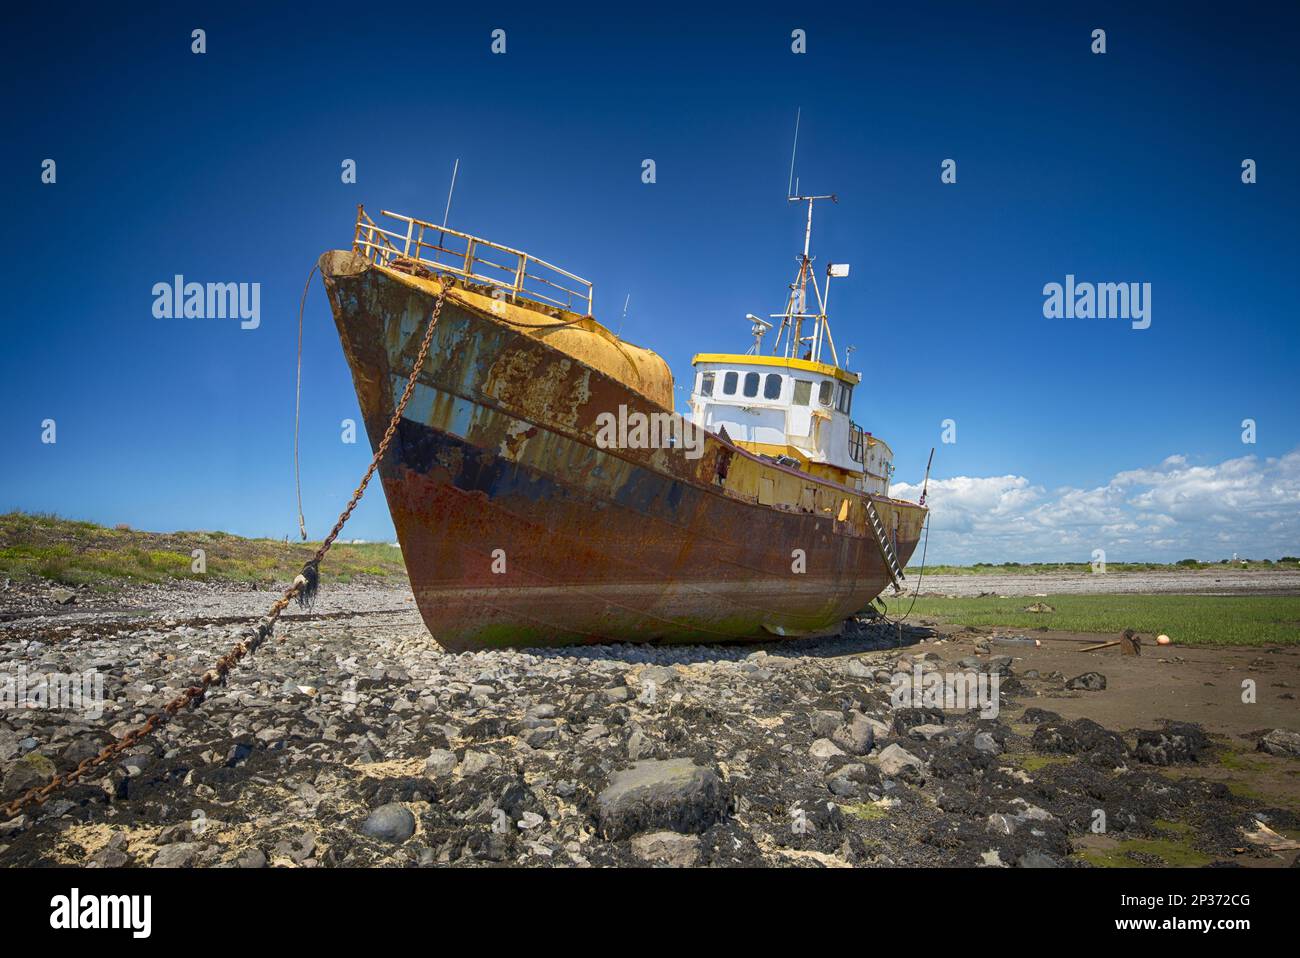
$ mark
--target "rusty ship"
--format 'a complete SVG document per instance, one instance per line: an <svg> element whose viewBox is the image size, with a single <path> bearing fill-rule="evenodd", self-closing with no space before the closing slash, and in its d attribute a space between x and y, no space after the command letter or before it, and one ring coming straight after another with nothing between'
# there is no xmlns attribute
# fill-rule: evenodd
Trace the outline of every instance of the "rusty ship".
<svg viewBox="0 0 1300 958"><path fill-rule="evenodd" d="M377 449L409 379L435 303L445 293L428 356L378 469L416 601L432 637L448 650L634 641L706 643L828 634L891 585L898 591L924 524L924 506L889 497L893 455L888 444L852 421L852 399L862 377L840 365L825 308L832 279L847 275L848 266L830 265L820 283L809 254L814 201L834 197L791 197L809 204L804 249L782 313L748 318L754 340L747 352L696 354L688 415L675 411L673 375L660 355L622 340L594 318L591 283L524 252L399 213L381 212L378 223L359 206L351 249L326 251L318 261L372 448ZM775 327L775 344L765 353L762 338Z"/></svg>

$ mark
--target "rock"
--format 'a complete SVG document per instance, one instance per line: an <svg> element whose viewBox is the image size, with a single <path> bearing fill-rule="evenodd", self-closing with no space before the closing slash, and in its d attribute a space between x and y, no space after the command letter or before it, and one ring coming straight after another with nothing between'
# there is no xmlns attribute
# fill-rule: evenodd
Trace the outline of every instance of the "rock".
<svg viewBox="0 0 1300 958"><path fill-rule="evenodd" d="M272 857L286 857L296 864L301 864L314 856L316 849L316 839L310 832L303 832L291 838L278 842L272 850Z"/></svg>
<svg viewBox="0 0 1300 958"><path fill-rule="evenodd" d="M131 863L131 857L120 849L102 848L91 857L88 867L116 869L125 867Z"/></svg>
<svg viewBox="0 0 1300 958"><path fill-rule="evenodd" d="M241 868L264 868L268 865L267 856L260 849L254 848L249 848L241 851L234 861L235 866Z"/></svg>
<svg viewBox="0 0 1300 958"><path fill-rule="evenodd" d="M607 839L616 840L650 829L667 829L683 833L700 833L725 817L730 799L729 790L713 769L697 765L688 757L664 760L645 760L634 763L631 768L614 773L607 787L596 797L596 816L599 832Z"/></svg>
<svg viewBox="0 0 1300 958"><path fill-rule="evenodd" d="M558 735L558 729L552 726L534 728L524 736L524 740L527 745L534 749L540 749L553 742Z"/></svg>
<svg viewBox="0 0 1300 958"><path fill-rule="evenodd" d="M399 803L389 803L374 810L362 824L360 830L365 836L378 840L396 843L404 842L414 834L416 822L413 814Z"/></svg>
<svg viewBox="0 0 1300 958"><path fill-rule="evenodd" d="M913 727L909 732L909 736L915 739L929 741L937 737L942 737L950 731L944 726L936 724L922 724Z"/></svg>
<svg viewBox="0 0 1300 958"><path fill-rule="evenodd" d="M1060 723L1062 720L1061 716L1057 713L1035 707L1030 707L1025 710L1022 716L1021 721L1027 724L1031 724L1038 725L1053 722Z"/></svg>
<svg viewBox="0 0 1300 958"><path fill-rule="evenodd" d="M809 752L811 756L819 760L824 761L836 756L841 756L845 754L835 743L828 739L821 738L814 741L810 747Z"/></svg>
<svg viewBox="0 0 1300 958"><path fill-rule="evenodd" d="M643 687L653 684L655 686L662 688L677 681L678 675L671 667L657 666L647 666L641 670L637 678L638 683Z"/></svg>
<svg viewBox="0 0 1300 958"><path fill-rule="evenodd" d="M831 736L834 743L853 755L864 755L870 752L874 744L875 734L872 724L864 714L855 711L851 713L847 722L835 729Z"/></svg>
<svg viewBox="0 0 1300 958"><path fill-rule="evenodd" d="M859 795L861 790L857 783L846 777L837 775L828 781L827 786L830 791L837 796L842 797L855 797Z"/></svg>
<svg viewBox="0 0 1300 958"><path fill-rule="evenodd" d="M54 777L57 770L52 760L37 752L29 752L10 766L4 775L2 795L7 798L12 798L32 788L45 785Z"/></svg>
<svg viewBox="0 0 1300 958"><path fill-rule="evenodd" d="M1009 816L998 812L987 816L987 830L992 833L1005 836L1013 835L1021 823L1017 816Z"/></svg>
<svg viewBox="0 0 1300 958"><path fill-rule="evenodd" d="M820 738L830 737L843 723L843 714L837 711L820 710L812 713L810 717L810 722L813 732Z"/></svg>
<svg viewBox="0 0 1300 958"><path fill-rule="evenodd" d="M866 679L874 679L874 669L869 665L857 658L850 658L845 663L843 667L844 672L849 678Z"/></svg>
<svg viewBox="0 0 1300 958"><path fill-rule="evenodd" d="M76 592L65 588L51 588L48 593L49 598L54 604L65 605L75 604L76 600Z"/></svg>
<svg viewBox="0 0 1300 958"><path fill-rule="evenodd" d="M1129 753L1127 746L1121 736L1088 719L1079 719L1072 723L1048 721L1038 726L1031 737L1031 745L1039 751L1072 754L1084 754L1104 764L1116 765L1122 763Z"/></svg>
<svg viewBox="0 0 1300 958"><path fill-rule="evenodd" d="M883 774L893 777L899 775L905 768L912 767L918 770L924 767L922 761L897 744L892 744L880 752L875 759L876 763Z"/></svg>
<svg viewBox="0 0 1300 958"><path fill-rule="evenodd" d="M532 811L525 811L516 824L521 831L527 831L533 829L542 824L545 820L542 816Z"/></svg>
<svg viewBox="0 0 1300 958"><path fill-rule="evenodd" d="M1003 655L991 656L984 665L983 671L989 674L996 673L1003 676L1007 676L1011 674L1011 667L1014 661L1011 656Z"/></svg>
<svg viewBox="0 0 1300 958"><path fill-rule="evenodd" d="M1037 850L1030 850L1020 856L1017 860L1017 866L1021 868L1055 868L1060 867L1060 861L1045 853Z"/></svg>
<svg viewBox="0 0 1300 958"><path fill-rule="evenodd" d="M470 750L466 750L459 768L460 774L464 777L472 776L487 771L494 771L503 767L503 760L495 754Z"/></svg>
<svg viewBox="0 0 1300 958"><path fill-rule="evenodd" d="M996 755L1001 753L1002 747L997 741L991 733L982 731L974 736L972 743L973 747L978 751L990 755Z"/></svg>
<svg viewBox="0 0 1300 958"><path fill-rule="evenodd" d="M1197 762L1209 745L1208 739L1198 726L1188 723L1169 723L1163 731L1142 730L1137 733L1137 743L1133 751L1134 756L1140 761L1153 765L1164 766Z"/></svg>
<svg viewBox="0 0 1300 958"><path fill-rule="evenodd" d="M459 764L454 752L447 749L434 749L425 761L425 775L432 779L440 779L451 775Z"/></svg>
<svg viewBox="0 0 1300 958"><path fill-rule="evenodd" d="M1106 677L1098 672L1093 671L1084 673L1067 681L1066 688L1072 690L1079 690L1098 691L1103 690L1107 687Z"/></svg>
<svg viewBox="0 0 1300 958"><path fill-rule="evenodd" d="M193 865L198 853L198 847L195 843L177 842L161 848L154 857L150 867L159 868L178 868L189 867Z"/></svg>
<svg viewBox="0 0 1300 958"><path fill-rule="evenodd" d="M1256 749L1276 756L1294 758L1300 758L1300 733L1279 728L1271 731L1261 738Z"/></svg>
<svg viewBox="0 0 1300 958"><path fill-rule="evenodd" d="M699 855L700 839L695 835L685 835L670 831L659 831L637 835L631 839L631 850L642 860L656 864L662 864L678 867L689 867L697 863Z"/></svg>
<svg viewBox="0 0 1300 958"><path fill-rule="evenodd" d="M893 714L893 733L901 737L906 737L914 726L925 724L940 725L945 724L945 716L940 709L904 707L896 710Z"/></svg>

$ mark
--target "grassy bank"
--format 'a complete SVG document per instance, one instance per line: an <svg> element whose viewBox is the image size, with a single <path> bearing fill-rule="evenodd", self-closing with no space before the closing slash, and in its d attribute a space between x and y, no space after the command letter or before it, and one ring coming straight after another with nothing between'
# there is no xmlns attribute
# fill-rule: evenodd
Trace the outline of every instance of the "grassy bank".
<svg viewBox="0 0 1300 958"><path fill-rule="evenodd" d="M1283 570L1300 571L1300 559L1288 556L1278 560L1248 560L1207 562L1189 559L1173 563L1135 562L1107 562L1106 569L1108 574L1130 572L1178 572L1227 569L1253 571L1274 571ZM1091 565L1086 562L1071 563L1055 562L1021 563L1012 562L1000 564L980 563L969 565L926 565L925 575L1017 575L1030 576L1069 573L1074 574L1092 574ZM919 555L904 571L912 577L919 568Z"/></svg>
<svg viewBox="0 0 1300 958"><path fill-rule="evenodd" d="M1219 596L1166 594L1162 595L1061 595L1041 597L918 598L912 615L951 624L1030 630L1044 628L1057 631L1116 634L1129 627L1145 635L1165 633L1182 645L1300 644L1300 596ZM1023 611L1033 603L1046 603L1055 611L1036 613Z"/></svg>
<svg viewBox="0 0 1300 958"><path fill-rule="evenodd" d="M150 533L43 515L10 513L0 515L0 577L21 581L38 578L66 585L88 584L102 589L129 582L158 582L181 579L209 579L265 583L292 580L320 543L291 543L270 539L248 539L221 532ZM384 543L336 544L329 553L329 576L344 582L358 575L405 577L400 550ZM203 550L206 567L204 574L193 571L194 550Z"/></svg>

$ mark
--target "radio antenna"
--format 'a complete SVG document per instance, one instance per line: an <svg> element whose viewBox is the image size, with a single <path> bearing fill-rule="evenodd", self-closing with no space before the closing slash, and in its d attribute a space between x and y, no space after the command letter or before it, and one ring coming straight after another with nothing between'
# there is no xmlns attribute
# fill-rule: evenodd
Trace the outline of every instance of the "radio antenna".
<svg viewBox="0 0 1300 958"><path fill-rule="evenodd" d="M801 108L797 108L796 125L792 150L792 155L787 193L788 198L794 196L794 179L795 161L797 150L797 141L801 116Z"/></svg>

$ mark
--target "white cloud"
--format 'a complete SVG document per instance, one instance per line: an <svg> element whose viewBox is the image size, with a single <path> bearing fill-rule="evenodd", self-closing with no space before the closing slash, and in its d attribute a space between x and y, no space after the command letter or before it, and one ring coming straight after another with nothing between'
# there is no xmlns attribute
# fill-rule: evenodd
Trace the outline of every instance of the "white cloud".
<svg viewBox="0 0 1300 958"><path fill-rule="evenodd" d="M931 478L927 503L932 508L930 562L966 563L978 561L1089 561L1093 549L1105 549L1108 561L1176 560L1182 558L1221 559L1233 553L1261 559L1300 554L1300 449L1278 458L1240 457L1212 465L1192 465L1185 456L1170 456L1154 467L1118 472L1106 485L1090 489L1065 487L1049 492L1021 476ZM890 494L915 501L920 494L920 484L894 483Z"/></svg>

